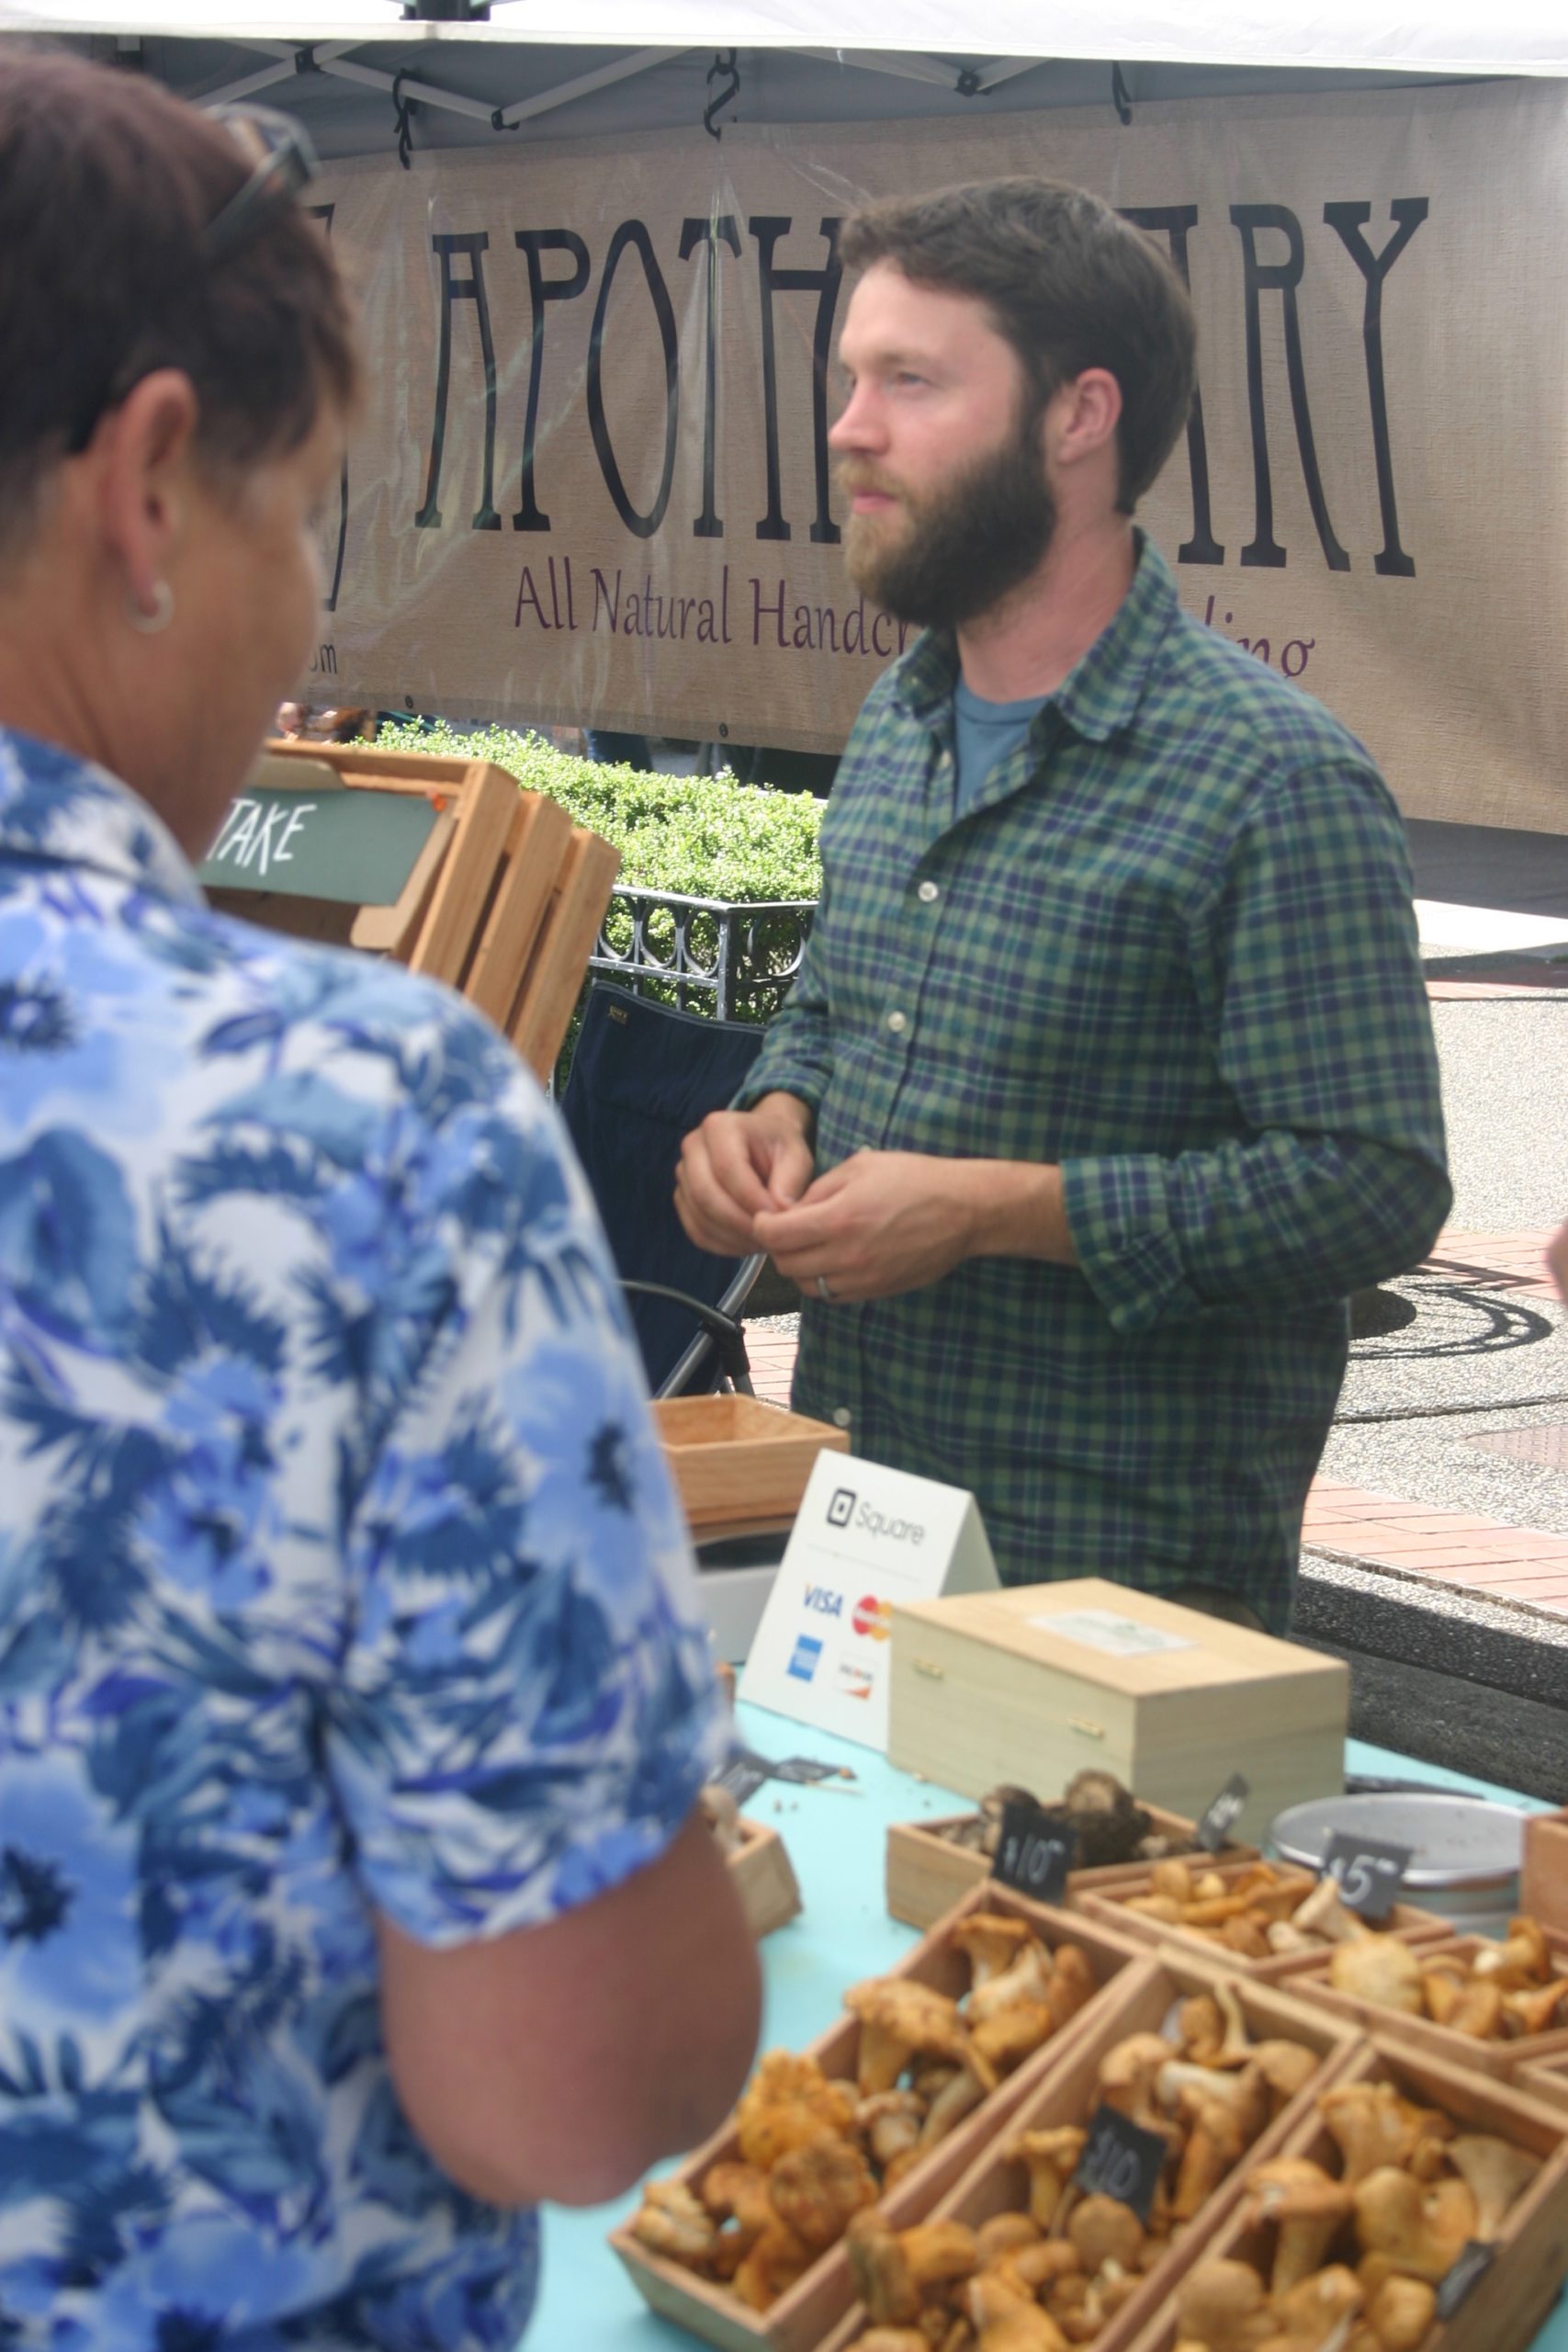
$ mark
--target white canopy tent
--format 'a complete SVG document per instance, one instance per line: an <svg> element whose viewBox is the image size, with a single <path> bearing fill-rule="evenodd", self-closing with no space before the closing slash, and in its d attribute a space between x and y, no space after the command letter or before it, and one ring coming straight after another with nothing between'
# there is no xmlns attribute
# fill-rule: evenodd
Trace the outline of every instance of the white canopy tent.
<svg viewBox="0 0 1568 2352"><path fill-rule="evenodd" d="M407 20L389 0L0 0L0 40L38 33L153 74L200 105L253 96L299 116L325 163L317 209L355 275L378 364L325 559L331 588L317 666L352 700L503 718L575 719L818 752L836 750L888 645L846 599L831 509L823 384L838 285L829 232L857 196L1041 168L1098 190L1168 242L1200 309L1201 403L1145 512L1192 613L1326 701L1371 742L1410 816L1566 831L1568 448L1561 422L1568 320L1559 296L1568 182L1568 5L1528 0L493 0L488 21Z"/></svg>
<svg viewBox="0 0 1568 2352"><path fill-rule="evenodd" d="M737 62L740 86L716 119L750 124L962 117L1111 102L1112 64L1122 104L1166 98L1479 77L1568 75L1568 10L1560 0L1518 0L1485 10L1462 0L1321 0L1303 7L1260 0L995 0L984 12L985 49L974 46L975 12L946 0L495 0L489 21L406 22L397 0L244 0L220 13L207 0L0 0L0 34L29 32L71 40L145 66L197 101L270 93L307 120L324 156L374 152L393 136L392 91L416 104L418 145L480 144L529 126L534 138L692 124L728 85L708 70L720 53Z"/></svg>

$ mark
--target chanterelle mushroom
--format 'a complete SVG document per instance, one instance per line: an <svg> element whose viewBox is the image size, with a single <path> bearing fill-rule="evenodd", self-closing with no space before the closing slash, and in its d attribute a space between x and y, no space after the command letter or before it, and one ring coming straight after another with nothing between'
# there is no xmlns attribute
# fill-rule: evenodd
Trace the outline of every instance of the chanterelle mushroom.
<svg viewBox="0 0 1568 2352"><path fill-rule="evenodd" d="M1092 2275L1100 2271L1107 2262L1116 2262L1124 2271L1133 2269L1145 2239L1144 2226L1129 2207L1107 2196L1091 2193L1076 2207L1066 2225L1066 2234L1079 2255L1085 2271Z"/></svg>
<svg viewBox="0 0 1568 2352"><path fill-rule="evenodd" d="M1353 2192L1308 2159L1280 2157L1259 2165L1251 2177L1252 2211L1258 2220L1277 2223L1276 2249L1269 2289L1276 2300L1320 2269L1333 2239L1353 2212Z"/></svg>
<svg viewBox="0 0 1568 2352"><path fill-rule="evenodd" d="M1551 1951L1541 1925L1531 1917L1521 1916L1511 1918L1508 1939L1501 1944L1487 1944L1470 1963L1474 1976L1493 1979L1502 1990L1516 1990L1542 1982L1553 1973Z"/></svg>
<svg viewBox="0 0 1568 2352"><path fill-rule="evenodd" d="M1419 2017L1424 2011L1420 1965L1408 1946L1387 1935L1335 1945L1330 1961L1330 1982L1336 1991L1375 2006Z"/></svg>
<svg viewBox="0 0 1568 2352"><path fill-rule="evenodd" d="M1274 2330L1263 2281L1247 2263L1221 2257L1199 2263L1176 2292L1179 2338L1207 2346L1209 2352L1254 2352Z"/></svg>
<svg viewBox="0 0 1568 2352"><path fill-rule="evenodd" d="M1416 2352L1434 2323L1436 2312L1436 2290L1430 2283L1396 2275L1386 2279L1368 2301L1366 2317L1383 2352Z"/></svg>
<svg viewBox="0 0 1568 2352"><path fill-rule="evenodd" d="M1472 2190L1476 2205L1475 2236L1487 2241L1495 2237L1507 2212L1540 2170L1540 2159L1494 2134L1460 2134L1448 2144L1447 2156Z"/></svg>
<svg viewBox="0 0 1568 2352"><path fill-rule="evenodd" d="M1029 2211L1031 2219L1043 2231L1051 2227L1064 2191L1081 2158L1088 2133L1077 2126L1061 2126L1047 2130L1026 2132L1016 2136L1004 2150L1010 2158L1024 2163L1030 2177Z"/></svg>
<svg viewBox="0 0 1568 2352"><path fill-rule="evenodd" d="M1027 1921L1007 1915L976 1912L957 1923L947 1939L969 1958L972 1970L972 1988L976 1990L1011 1967L1024 1947L1036 1939Z"/></svg>
<svg viewBox="0 0 1568 2352"><path fill-rule="evenodd" d="M1316 2104L1343 2156L1343 2178L1351 2188L1383 2165L1416 2170L1417 2150L1423 2142L1440 2142L1452 2136L1453 2125L1440 2111L1423 2109L1403 2098L1391 2083L1359 2083L1328 2090Z"/></svg>
<svg viewBox="0 0 1568 2352"><path fill-rule="evenodd" d="M1477 2228L1477 2202L1466 2181L1451 2178L1428 2186L1391 2166L1374 2172L1354 2188L1357 2231L1366 2252L1384 2254L1401 2273L1436 2282L1444 2277Z"/></svg>
<svg viewBox="0 0 1568 2352"><path fill-rule="evenodd" d="M862 2027L857 2064L858 2086L863 2096L894 2087L906 2064L917 2053L951 2057L970 2066L987 2089L995 2087L995 2071L976 2052L958 2014L956 2001L911 1978L875 1978L849 1988L843 1996L843 2006L860 2018Z"/></svg>

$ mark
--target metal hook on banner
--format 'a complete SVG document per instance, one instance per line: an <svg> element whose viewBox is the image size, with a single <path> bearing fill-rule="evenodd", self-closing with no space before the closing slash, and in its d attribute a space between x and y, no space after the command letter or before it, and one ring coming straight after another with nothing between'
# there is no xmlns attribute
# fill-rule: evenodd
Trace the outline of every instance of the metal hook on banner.
<svg viewBox="0 0 1568 2352"><path fill-rule="evenodd" d="M413 101L403 98L401 86L406 75L400 71L394 77L390 95L395 114L398 138L398 153L400 165L406 171L412 169L412 122Z"/></svg>
<svg viewBox="0 0 1568 2352"><path fill-rule="evenodd" d="M1131 96L1119 62L1113 62L1111 70L1111 101L1120 121L1124 128L1130 126L1133 119Z"/></svg>
<svg viewBox="0 0 1568 2352"><path fill-rule="evenodd" d="M709 86L717 79L723 79L726 85L705 107L703 118L705 130L717 141L722 136L722 129L716 126L716 117L739 96L740 77L736 49L716 52L705 79Z"/></svg>

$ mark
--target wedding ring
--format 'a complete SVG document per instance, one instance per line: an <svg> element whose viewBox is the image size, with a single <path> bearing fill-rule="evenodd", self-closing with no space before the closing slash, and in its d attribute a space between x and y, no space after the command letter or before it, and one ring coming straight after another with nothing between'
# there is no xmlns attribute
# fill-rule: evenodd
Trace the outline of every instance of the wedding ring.
<svg viewBox="0 0 1568 2352"><path fill-rule="evenodd" d="M818 1296L824 1303L831 1303L834 1295L824 1275L819 1272L816 1279L816 1286Z"/></svg>

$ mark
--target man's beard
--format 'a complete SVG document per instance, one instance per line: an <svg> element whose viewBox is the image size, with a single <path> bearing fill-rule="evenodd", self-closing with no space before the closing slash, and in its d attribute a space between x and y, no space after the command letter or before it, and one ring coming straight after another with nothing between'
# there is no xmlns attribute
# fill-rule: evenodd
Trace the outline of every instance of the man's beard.
<svg viewBox="0 0 1568 2352"><path fill-rule="evenodd" d="M960 627L993 608L1035 570L1048 548L1056 523L1056 506L1044 480L1037 407L1033 404L1007 443L920 502L904 497L905 528L899 538L884 543L877 538L878 518L851 515L845 526L846 566L856 587L898 619L927 626ZM849 463L840 469L847 489L881 487L873 471Z"/></svg>

